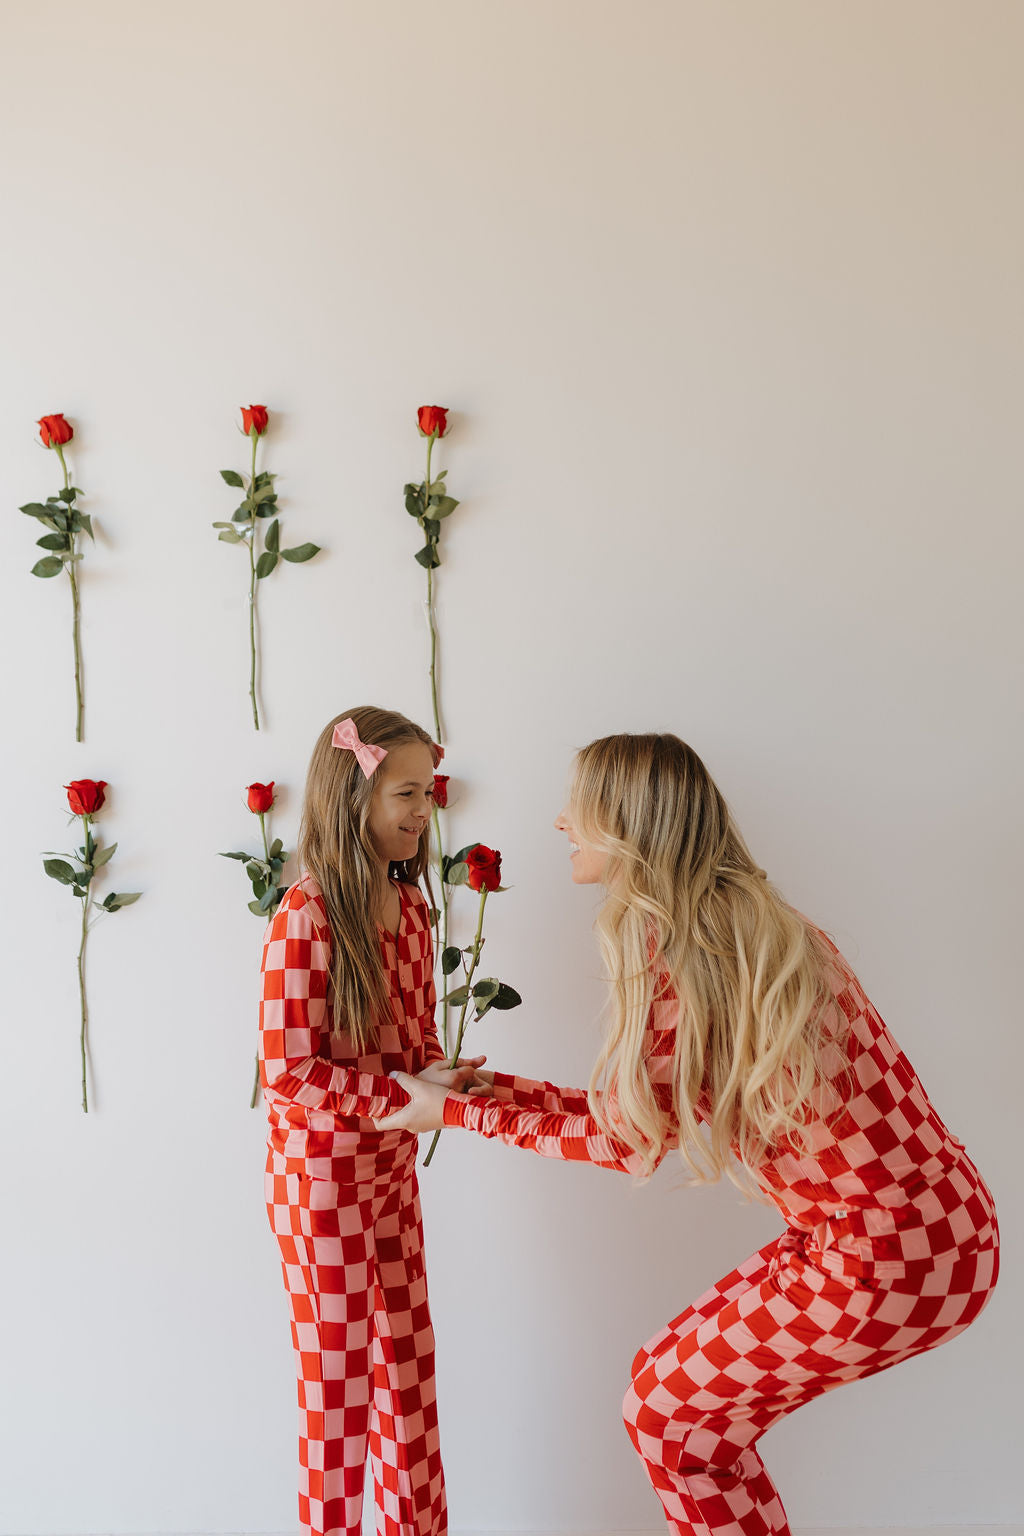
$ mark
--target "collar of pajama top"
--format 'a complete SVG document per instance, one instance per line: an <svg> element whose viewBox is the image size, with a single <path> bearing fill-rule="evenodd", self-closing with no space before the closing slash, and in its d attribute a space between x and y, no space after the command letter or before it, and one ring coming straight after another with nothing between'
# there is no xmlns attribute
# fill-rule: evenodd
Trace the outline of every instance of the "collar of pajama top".
<svg viewBox="0 0 1024 1536"><path fill-rule="evenodd" d="M914 1071L838 950L821 934L830 957L828 1021L833 1042L825 1049L824 1069L835 1078L840 1092L826 1089L815 1104L805 1151L775 1148L757 1170L760 1190L780 1210L790 1230L789 1242L823 1269L838 1275L898 1279L992 1237L996 1220L991 1195L958 1140L946 1129ZM630 1149L602 1131L590 1113L585 1093L497 1074L495 1099L447 1095L444 1111L445 1124L462 1125L541 1153L633 1173L642 1172L640 1160ZM646 1066L661 1108L674 1124L672 1090L678 999L664 992L652 1006L645 1043Z"/></svg>
<svg viewBox="0 0 1024 1536"><path fill-rule="evenodd" d="M430 1062L443 1059L434 1024L433 950L428 906L420 889L394 881L402 906L398 935L378 929L391 1006L390 1015L378 1022L376 1043L360 1054L349 1034L331 1031L332 1004L330 984L331 934L323 897L315 881L308 876L288 890L266 934L263 952L259 1055L271 1150L317 1178L374 1177L397 1160L415 1158L416 1136L404 1131L379 1132L368 1122L407 1102L407 1096L388 1074L398 1070L414 1075Z"/></svg>

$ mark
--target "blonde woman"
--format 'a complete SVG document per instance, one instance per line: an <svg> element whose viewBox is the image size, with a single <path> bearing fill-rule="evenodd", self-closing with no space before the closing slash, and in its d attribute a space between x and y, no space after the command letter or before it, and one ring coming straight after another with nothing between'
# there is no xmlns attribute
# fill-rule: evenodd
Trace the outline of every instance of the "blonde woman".
<svg viewBox="0 0 1024 1536"><path fill-rule="evenodd" d="M596 928L611 985L611 1027L586 1093L495 1073L466 1094L398 1075L411 1103L379 1124L418 1131L459 1125L540 1153L648 1176L669 1149L677 1149L695 1178L712 1181L724 1172L780 1208L786 1230L674 1319L637 1353L624 1406L626 1426L674 1531L712 1536L785 1536L789 1529L780 1499L755 1448L763 1430L813 1397L951 1339L979 1315L997 1279L998 1235L992 1198L960 1143L950 1134L847 963L825 936L784 902L751 857L721 795L697 754L673 735L617 735L595 741L578 754L568 807L554 823L569 839L573 881L607 890Z"/></svg>
<svg viewBox="0 0 1024 1536"><path fill-rule="evenodd" d="M393 1072L423 1073L443 1088L467 1083L482 1058L447 1071L434 1026L433 961L429 907L418 883L427 873L435 769L442 754L425 730L393 711L364 706L329 721L315 745L308 772L299 843L302 878L288 890L267 932L263 955L259 1058L269 1126L265 1197L291 1307L300 1409L299 1509L302 1528L312 1536L359 1536L367 1454L373 1467L378 1529L399 1536L446 1536L446 1502L437 1423L433 1335L428 1307L414 1135L400 1129L376 1130L371 1120L408 1101Z"/></svg>

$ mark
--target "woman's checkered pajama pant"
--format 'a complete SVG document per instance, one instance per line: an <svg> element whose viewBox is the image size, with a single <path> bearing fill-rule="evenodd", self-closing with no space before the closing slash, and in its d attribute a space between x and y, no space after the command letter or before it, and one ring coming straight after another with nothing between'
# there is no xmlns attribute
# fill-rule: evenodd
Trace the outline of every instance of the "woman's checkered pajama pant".
<svg viewBox="0 0 1024 1536"><path fill-rule="evenodd" d="M286 1170L284 1160L270 1153L266 1179L268 1215L281 1249L284 1277L291 1304L293 1341L297 1357L300 1424L300 1520L312 1536L359 1536L367 1449L375 1481L379 1536L444 1536L447 1526L434 1385L434 1338L428 1309L420 1207L414 1164L403 1174L391 1169L376 1181L348 1187Z"/></svg>
<svg viewBox="0 0 1024 1536"><path fill-rule="evenodd" d="M874 1286L852 1279L834 1279L805 1261L790 1233L753 1255L654 1338L637 1354L624 1404L625 1425L662 1503L671 1530L683 1536L789 1536L790 1529L777 1493L754 1446L759 1436L785 1414L842 1383L874 1373L948 1339L966 1327L982 1309L996 1280L998 1251L991 1243L943 1267L940 1262L914 1278Z"/></svg>

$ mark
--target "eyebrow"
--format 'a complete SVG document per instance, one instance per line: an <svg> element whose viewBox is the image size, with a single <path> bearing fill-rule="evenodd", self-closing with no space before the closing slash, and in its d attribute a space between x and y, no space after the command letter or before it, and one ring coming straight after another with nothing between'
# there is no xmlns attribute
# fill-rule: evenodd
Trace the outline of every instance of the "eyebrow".
<svg viewBox="0 0 1024 1536"><path fill-rule="evenodd" d="M394 786L399 789L403 789L409 787L417 787L420 783L420 781L408 780L403 783ZM432 790L433 786L433 781L431 781L430 786L424 786Z"/></svg>

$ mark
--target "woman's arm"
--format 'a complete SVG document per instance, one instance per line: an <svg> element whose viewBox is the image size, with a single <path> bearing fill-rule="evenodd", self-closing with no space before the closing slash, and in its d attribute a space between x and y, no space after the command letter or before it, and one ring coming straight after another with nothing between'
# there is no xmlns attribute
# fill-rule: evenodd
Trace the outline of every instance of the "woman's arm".
<svg viewBox="0 0 1024 1536"><path fill-rule="evenodd" d="M552 1113L581 1114L589 1113L589 1102L586 1090L559 1087L547 1081L534 1080L517 1075L493 1072L493 1098L502 1103L512 1103L524 1108Z"/></svg>
<svg viewBox="0 0 1024 1536"><path fill-rule="evenodd" d="M379 1129L407 1129L419 1132L447 1126L463 1126L489 1138L497 1138L547 1157L592 1163L603 1168L635 1174L644 1173L643 1162L633 1150L604 1133L590 1113L571 1114L528 1109L514 1103L502 1103L492 1098L446 1092L434 1084L396 1073L397 1079L407 1091L411 1102L385 1119L375 1121Z"/></svg>
<svg viewBox="0 0 1024 1536"><path fill-rule="evenodd" d="M333 1063L320 1050L329 1033L327 1009L329 934L315 922L303 891L293 888L276 914L268 930L263 951L259 1046L260 1078L265 1089L310 1109L328 1110L340 1116L380 1117L408 1102L408 1096L394 1078L367 1073Z"/></svg>

